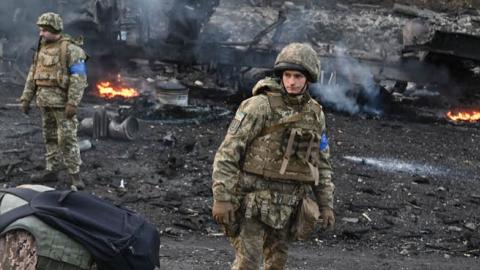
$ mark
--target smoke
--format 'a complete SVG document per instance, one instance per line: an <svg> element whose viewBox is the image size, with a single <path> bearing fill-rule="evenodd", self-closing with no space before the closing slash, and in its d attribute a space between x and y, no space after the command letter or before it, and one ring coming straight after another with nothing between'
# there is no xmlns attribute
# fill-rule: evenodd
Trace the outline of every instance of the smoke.
<svg viewBox="0 0 480 270"><path fill-rule="evenodd" d="M358 60L350 56L343 49L335 51L335 58L334 71L327 73L323 71L319 82L310 86L310 91L313 96L319 98L321 103L338 111L346 112L352 114L364 113L370 115L381 115L383 111L380 95L380 88L373 79L373 75L369 69L361 65Z"/></svg>
<svg viewBox="0 0 480 270"><path fill-rule="evenodd" d="M20 0L2 0L0 3L0 38L5 39L4 46L3 57L13 60L23 69L31 63L33 52L37 44L38 38L38 29L36 22L39 16L45 12L54 12L58 13L63 17L64 23L64 27L67 33L73 30L71 22L75 22L81 19L84 21L88 19L94 20L95 6L95 1L72 0L68 1L46 0L42 1Z"/></svg>
<svg viewBox="0 0 480 270"><path fill-rule="evenodd" d="M2 57L16 61L24 61L31 60L33 52L29 50L35 46L38 34L37 33L37 28L35 25L35 21L40 13L34 13L31 9L35 10L40 9L43 3L33 4L32 1L20 0L15 1L9 0L2 0L0 3L0 39L4 39L3 46L3 53ZM48 7L48 1L45 3Z"/></svg>
<svg viewBox="0 0 480 270"><path fill-rule="evenodd" d="M349 113L350 114L356 114L360 111L360 107L357 103L355 99L347 95L347 88L342 86L336 85L323 85L319 83L315 83L310 85L310 91L314 97L319 98L322 104L329 107L333 107L335 110Z"/></svg>

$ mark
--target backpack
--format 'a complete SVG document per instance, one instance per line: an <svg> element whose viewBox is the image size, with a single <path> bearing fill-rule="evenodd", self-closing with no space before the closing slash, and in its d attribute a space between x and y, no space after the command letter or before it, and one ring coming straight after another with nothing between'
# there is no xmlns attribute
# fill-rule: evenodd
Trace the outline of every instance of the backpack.
<svg viewBox="0 0 480 270"><path fill-rule="evenodd" d="M23 199L29 203L11 210L0 215L0 232L4 230L8 225L18 219L28 216L33 215L52 227L64 233L81 244L92 254L99 270L153 270L156 266L160 267L159 258L159 252L160 238L157 229L138 214L130 210L119 207L86 192L50 190L51 191L40 192L24 188L11 188L0 191L4 193L12 194Z"/></svg>

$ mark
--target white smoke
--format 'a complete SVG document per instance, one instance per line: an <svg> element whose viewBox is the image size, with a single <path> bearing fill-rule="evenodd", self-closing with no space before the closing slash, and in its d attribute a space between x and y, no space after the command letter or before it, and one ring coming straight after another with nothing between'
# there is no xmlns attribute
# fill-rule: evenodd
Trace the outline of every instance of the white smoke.
<svg viewBox="0 0 480 270"><path fill-rule="evenodd" d="M338 111L346 112L350 114L356 114L361 110L355 99L347 96L347 88L336 84L332 85L324 85L317 83L310 86L310 90L314 96L319 97L323 104L327 106L333 106L334 109Z"/></svg>
<svg viewBox="0 0 480 270"><path fill-rule="evenodd" d="M337 49L335 52L335 70L330 73L323 73L319 82L310 86L310 91L315 97L319 97L321 101L324 105L333 107L336 110L345 112L352 114L365 113L371 115L379 115L383 113L381 108L382 104L379 101L380 89L373 79L373 75L369 69L361 65L358 60L345 53L345 49ZM359 88L359 91L355 93L353 88ZM337 80L338 77L342 80Z"/></svg>

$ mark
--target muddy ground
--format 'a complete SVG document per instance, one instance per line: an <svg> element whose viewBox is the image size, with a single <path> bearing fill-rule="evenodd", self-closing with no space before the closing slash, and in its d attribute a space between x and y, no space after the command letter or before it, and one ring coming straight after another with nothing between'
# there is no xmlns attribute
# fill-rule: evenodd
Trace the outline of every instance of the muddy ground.
<svg viewBox="0 0 480 270"><path fill-rule="evenodd" d="M423 121L398 114L372 118L346 115L329 111L326 115L337 190L335 198L336 227L333 232L316 232L308 241L293 244L287 269L478 269L480 250L480 181L480 162L478 156L480 152L480 130L478 124L455 125L444 121ZM211 166L215 152L222 140L232 114L215 120L198 121L188 124L168 124L157 121L140 121L140 131L135 141L122 141L110 139L94 140L88 135L81 135L79 139L90 139L95 147L82 153L82 175L87 184L87 190L116 203L139 211L159 227L162 242L160 252L162 269L228 269L233 257L232 250L210 217L212 198L210 187L211 179ZM22 115L16 106L22 87L4 83L0 87L0 183L3 188L29 182L30 176L44 168L39 110L34 109L29 116ZM88 95L80 110L80 116L95 104L107 102ZM238 106L205 99L205 103L217 104L233 110ZM66 183L48 183L57 188L67 188ZM125 188L118 188L123 180ZM64 170L61 175L66 179Z"/></svg>

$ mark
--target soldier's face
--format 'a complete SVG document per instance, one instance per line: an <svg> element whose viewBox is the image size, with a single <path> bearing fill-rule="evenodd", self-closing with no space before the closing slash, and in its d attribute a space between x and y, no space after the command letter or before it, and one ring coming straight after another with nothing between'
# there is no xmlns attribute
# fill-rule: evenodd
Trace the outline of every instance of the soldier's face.
<svg viewBox="0 0 480 270"><path fill-rule="evenodd" d="M50 42L58 40L60 36L60 34L55 34L50 32L46 29L43 27L39 27L39 36L46 42Z"/></svg>
<svg viewBox="0 0 480 270"><path fill-rule="evenodd" d="M282 79L283 84L286 90L289 94L296 95L303 93L307 83L307 79L301 72L292 70L287 70L283 72Z"/></svg>

